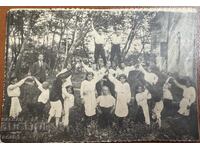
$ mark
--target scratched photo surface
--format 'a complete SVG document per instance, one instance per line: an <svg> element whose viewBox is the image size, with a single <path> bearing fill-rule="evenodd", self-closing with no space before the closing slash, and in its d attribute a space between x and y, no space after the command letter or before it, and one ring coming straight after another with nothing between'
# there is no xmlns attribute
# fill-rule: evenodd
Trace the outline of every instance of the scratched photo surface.
<svg viewBox="0 0 200 150"><path fill-rule="evenodd" d="M0 137L0 142L37 142L112 142L157 141L199 141L197 97L197 56L199 17L197 9L171 8L147 8L145 9L17 9L10 10L7 14L7 33L6 42L4 99L3 104L3 114L1 122Z"/></svg>

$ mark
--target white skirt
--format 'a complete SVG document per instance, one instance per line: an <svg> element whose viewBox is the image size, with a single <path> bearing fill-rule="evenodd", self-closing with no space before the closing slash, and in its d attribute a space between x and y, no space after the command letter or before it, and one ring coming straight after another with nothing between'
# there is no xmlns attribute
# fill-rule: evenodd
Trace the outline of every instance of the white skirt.
<svg viewBox="0 0 200 150"><path fill-rule="evenodd" d="M17 97L12 97L11 99L11 103L10 112L9 116L14 118L18 117L18 116L22 110L19 100L19 98Z"/></svg>

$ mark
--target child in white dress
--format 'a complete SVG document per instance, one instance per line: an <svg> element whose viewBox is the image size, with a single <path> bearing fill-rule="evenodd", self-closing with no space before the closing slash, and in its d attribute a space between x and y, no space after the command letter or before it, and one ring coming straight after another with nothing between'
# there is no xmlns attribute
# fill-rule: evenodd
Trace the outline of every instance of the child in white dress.
<svg viewBox="0 0 200 150"><path fill-rule="evenodd" d="M127 116L129 111L128 108L128 103L130 102L131 98L131 92L129 84L126 79L127 79L126 75L123 74L119 76L119 80L113 77L113 75L109 74L108 78L109 78L111 82L113 82L115 86L115 90L117 95L116 98L117 96L116 100L117 99L116 103L115 114L117 117L119 122L118 122L120 127L121 126L123 125L123 121L126 116Z"/></svg>
<svg viewBox="0 0 200 150"><path fill-rule="evenodd" d="M14 118L18 117L20 113L22 110L19 100L19 97L21 93L20 88L21 85L25 83L23 82L27 81L25 80L32 77L29 77L31 76L27 77L23 79L18 82L17 78L13 77L11 80L11 84L7 87L7 93L10 98L11 96L11 104L9 116Z"/></svg>
<svg viewBox="0 0 200 150"><path fill-rule="evenodd" d="M69 120L70 110L74 105L74 91L72 86L70 85L66 86L68 87L63 87L62 89L62 93L64 101L64 117L63 115L62 120L64 127L68 127L69 123Z"/></svg>
<svg viewBox="0 0 200 150"><path fill-rule="evenodd" d="M145 120L145 123L148 125L150 125L150 120L149 107L147 102L149 98L150 99L151 99L151 95L147 89L144 90L140 85L137 90L138 93L136 95L136 101L139 107L140 106L142 108Z"/></svg>

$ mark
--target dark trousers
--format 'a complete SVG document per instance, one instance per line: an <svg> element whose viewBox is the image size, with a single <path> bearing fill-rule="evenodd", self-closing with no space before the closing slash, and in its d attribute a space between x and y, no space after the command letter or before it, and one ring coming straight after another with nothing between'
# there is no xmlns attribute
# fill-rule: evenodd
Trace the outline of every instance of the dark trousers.
<svg viewBox="0 0 200 150"><path fill-rule="evenodd" d="M118 62L117 60L118 64L118 66L121 62L121 57L120 44L112 44L111 51L111 55L110 60L112 64L113 62L116 54L117 57Z"/></svg>
<svg viewBox="0 0 200 150"><path fill-rule="evenodd" d="M163 116L164 117L172 116L173 110L172 104L172 100L166 99L164 99L163 102L164 103Z"/></svg>
<svg viewBox="0 0 200 150"><path fill-rule="evenodd" d="M111 113L112 107L107 108L103 107L100 107L101 113L99 116L98 125L99 123L100 128L105 128L113 126L112 125L113 117Z"/></svg>
<svg viewBox="0 0 200 150"><path fill-rule="evenodd" d="M106 64L106 60L105 51L103 47L103 44L95 44L95 50L94 55L95 63L98 64L99 57L100 55L103 60L105 66Z"/></svg>
<svg viewBox="0 0 200 150"><path fill-rule="evenodd" d="M37 115L39 119L41 119L45 117L45 104L41 102L40 102L38 103L37 104L37 109L36 107L37 111Z"/></svg>
<svg viewBox="0 0 200 150"><path fill-rule="evenodd" d="M27 111L28 109L27 113L29 113L27 115L32 118L33 116L33 118L37 117L38 114L37 109L37 103L28 103L27 106Z"/></svg>

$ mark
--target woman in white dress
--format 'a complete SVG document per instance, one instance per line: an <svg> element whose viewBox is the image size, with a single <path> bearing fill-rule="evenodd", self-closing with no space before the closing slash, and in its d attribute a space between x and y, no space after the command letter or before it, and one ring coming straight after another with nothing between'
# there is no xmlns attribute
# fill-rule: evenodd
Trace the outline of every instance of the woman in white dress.
<svg viewBox="0 0 200 150"><path fill-rule="evenodd" d="M118 124L121 128L123 126L123 122L124 118L128 115L129 110L128 109L128 103L130 102L131 98L131 92L129 84L126 79L127 78L126 75L122 74L119 76L119 80L113 77L113 75L109 74L109 77L110 81L114 83L115 87L115 89L117 96L116 96L117 98L115 112L116 117L117 115L118 120Z"/></svg>
<svg viewBox="0 0 200 150"><path fill-rule="evenodd" d="M84 104L86 120L87 123L90 123L96 114L97 101L96 100L96 83L103 78L104 74L95 74L91 72L88 72L86 75L86 79L81 83L80 94L82 101L83 105Z"/></svg>
<svg viewBox="0 0 200 150"><path fill-rule="evenodd" d="M25 80L32 77L29 77L31 76L27 77L23 79L18 82L17 78L13 78L11 79L11 83L7 88L7 93L10 98L11 96L11 104L9 116L14 118L18 117L20 113L22 110L19 100L19 97L21 93L20 88L21 85L25 83L23 82L27 81Z"/></svg>

